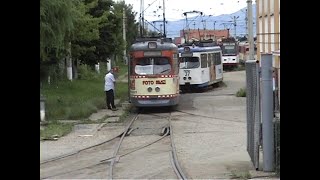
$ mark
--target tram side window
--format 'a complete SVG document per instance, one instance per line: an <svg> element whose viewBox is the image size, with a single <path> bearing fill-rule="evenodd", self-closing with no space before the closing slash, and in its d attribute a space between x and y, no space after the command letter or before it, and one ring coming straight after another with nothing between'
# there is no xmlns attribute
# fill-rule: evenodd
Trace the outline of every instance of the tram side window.
<svg viewBox="0 0 320 180"><path fill-rule="evenodd" d="M217 65L221 64L221 53L219 52L220 53L216 53L215 56L215 64Z"/></svg>
<svg viewBox="0 0 320 180"><path fill-rule="evenodd" d="M207 66L207 54L201 54L201 68L206 68Z"/></svg>
<svg viewBox="0 0 320 180"><path fill-rule="evenodd" d="M213 65L216 65L217 61L216 62L217 57L216 59L216 53L212 53L212 59Z"/></svg>
<svg viewBox="0 0 320 180"><path fill-rule="evenodd" d="M211 65L212 53L209 53L208 56L208 67L211 67Z"/></svg>

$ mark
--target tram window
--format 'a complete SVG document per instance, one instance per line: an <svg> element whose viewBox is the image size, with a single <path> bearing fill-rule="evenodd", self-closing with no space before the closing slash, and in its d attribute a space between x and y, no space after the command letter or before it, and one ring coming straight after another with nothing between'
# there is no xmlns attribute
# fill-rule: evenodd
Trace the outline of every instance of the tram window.
<svg viewBox="0 0 320 180"><path fill-rule="evenodd" d="M216 56L215 59L215 64L217 65L221 64L221 54L220 53L216 53L215 56Z"/></svg>
<svg viewBox="0 0 320 180"><path fill-rule="evenodd" d="M201 68L206 68L207 66L207 54L201 54Z"/></svg>
<svg viewBox="0 0 320 180"><path fill-rule="evenodd" d="M216 54L212 53L212 64L215 65L216 65Z"/></svg>
<svg viewBox="0 0 320 180"><path fill-rule="evenodd" d="M227 45L223 46L222 50L223 54L235 54L236 53L236 49L235 45Z"/></svg>
<svg viewBox="0 0 320 180"><path fill-rule="evenodd" d="M198 68L200 65L199 58L197 57L182 57L178 60L180 60L180 69L187 69Z"/></svg>
<svg viewBox="0 0 320 180"><path fill-rule="evenodd" d="M211 67L211 64L213 64L213 53L209 53L208 56L208 67Z"/></svg>
<svg viewBox="0 0 320 180"><path fill-rule="evenodd" d="M139 75L145 75L164 74L169 74L171 71L171 65L169 59L161 57L153 57L151 58L143 58L137 59L136 65L134 69L135 69L135 73Z"/></svg>
<svg viewBox="0 0 320 180"><path fill-rule="evenodd" d="M146 66L147 65L151 65L152 64L151 60L153 59L149 58L142 58L140 60L139 58L136 62L136 65Z"/></svg>
<svg viewBox="0 0 320 180"><path fill-rule="evenodd" d="M166 58L154 58L154 64L157 65L164 65L169 64L169 60Z"/></svg>
<svg viewBox="0 0 320 180"><path fill-rule="evenodd" d="M154 58L154 74L169 74L171 71L171 66L169 60L169 59L161 57L162 58Z"/></svg>

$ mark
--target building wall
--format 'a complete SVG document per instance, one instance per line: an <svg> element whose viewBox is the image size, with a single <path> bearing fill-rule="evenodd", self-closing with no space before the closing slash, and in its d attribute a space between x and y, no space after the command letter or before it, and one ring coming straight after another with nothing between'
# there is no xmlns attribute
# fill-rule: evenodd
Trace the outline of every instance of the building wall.
<svg viewBox="0 0 320 180"><path fill-rule="evenodd" d="M257 25L256 24L257 33L257 59L260 60L260 54L263 53L271 53L280 49L280 0L258 0L256 1L257 11L257 21L256 19ZM279 60L279 58L276 58L277 63Z"/></svg>
<svg viewBox="0 0 320 180"><path fill-rule="evenodd" d="M275 74L275 80L278 96L278 102L280 106L280 0L256 0L257 13L256 18L257 18L256 22L257 22L256 26L257 32L257 60L261 61L261 53L268 53L273 54L273 66Z"/></svg>
<svg viewBox="0 0 320 180"><path fill-rule="evenodd" d="M227 30L205 30L199 29L201 30L197 30L191 29L193 30L180 30L180 37L184 38L184 32L187 39L191 39L194 38L200 40L200 36L201 38L202 39L216 39L227 38L229 35L229 31Z"/></svg>

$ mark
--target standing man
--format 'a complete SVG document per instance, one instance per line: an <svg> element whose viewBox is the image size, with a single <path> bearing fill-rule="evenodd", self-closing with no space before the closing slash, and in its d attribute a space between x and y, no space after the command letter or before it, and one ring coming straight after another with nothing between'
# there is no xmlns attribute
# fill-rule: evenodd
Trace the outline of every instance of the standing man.
<svg viewBox="0 0 320 180"><path fill-rule="evenodd" d="M105 79L105 84L104 89L106 93L106 98L107 108L112 110L115 111L117 110L115 105L114 102L114 93L115 83L115 79L113 73L113 69L111 68L109 72L106 74Z"/></svg>

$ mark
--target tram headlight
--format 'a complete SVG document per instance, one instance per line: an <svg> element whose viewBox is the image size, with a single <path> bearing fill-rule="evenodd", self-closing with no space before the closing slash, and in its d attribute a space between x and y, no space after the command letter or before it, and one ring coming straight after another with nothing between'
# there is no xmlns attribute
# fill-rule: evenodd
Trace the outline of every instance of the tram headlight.
<svg viewBox="0 0 320 180"><path fill-rule="evenodd" d="M186 80L186 77L183 77L183 80Z"/></svg>
<svg viewBox="0 0 320 180"><path fill-rule="evenodd" d="M150 87L148 87L147 91L150 92L152 91L152 88Z"/></svg>
<svg viewBox="0 0 320 180"><path fill-rule="evenodd" d="M157 92L161 91L160 90L160 87L156 87L155 90Z"/></svg>
<svg viewBox="0 0 320 180"><path fill-rule="evenodd" d="M188 80L191 80L193 78L189 77L188 76Z"/></svg>

